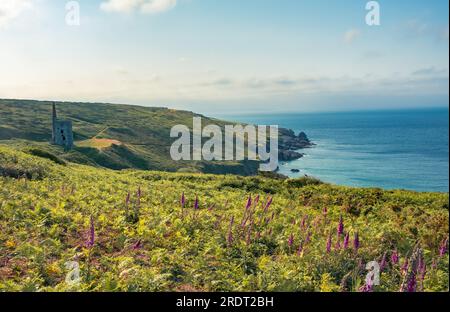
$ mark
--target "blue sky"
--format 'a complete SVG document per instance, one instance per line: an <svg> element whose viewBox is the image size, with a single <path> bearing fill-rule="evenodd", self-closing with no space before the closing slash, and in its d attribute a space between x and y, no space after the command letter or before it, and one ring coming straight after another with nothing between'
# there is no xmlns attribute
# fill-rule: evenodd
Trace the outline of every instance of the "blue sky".
<svg viewBox="0 0 450 312"><path fill-rule="evenodd" d="M207 113L231 111L254 112L380 109L448 105L448 67L449 39L448 0L415 1L411 0L379 1L381 9L381 26L368 26L365 22L367 1L357 0L80 0L80 26L68 26L65 21L67 0L0 0L0 98L21 98L123 103L180 108Z"/></svg>

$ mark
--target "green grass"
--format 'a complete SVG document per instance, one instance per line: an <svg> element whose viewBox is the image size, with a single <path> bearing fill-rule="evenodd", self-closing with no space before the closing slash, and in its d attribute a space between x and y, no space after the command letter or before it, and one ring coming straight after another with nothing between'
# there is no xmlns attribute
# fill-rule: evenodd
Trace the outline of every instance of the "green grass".
<svg viewBox="0 0 450 312"><path fill-rule="evenodd" d="M374 260L379 261L386 252L388 260L395 249L401 256L398 264L389 261L381 276L381 285L375 287L374 291L398 291L404 279L401 267L417 245L423 251L427 272L423 281L419 280L418 291L448 291L448 253L439 257L440 243L448 237L449 227L448 194L340 187L321 183L313 179L293 180L259 176L250 177L132 170L116 171L70 163L61 165L50 159L30 155L0 144L0 291L176 291L180 290L219 291L358 291L366 276L365 264ZM70 285L65 282L67 261L78 261L82 279L80 284ZM347 249L342 249L343 237L347 232L351 238L358 232L361 244L359 250L353 250L352 241ZM341 215L344 223L344 235L340 236L341 249L335 248L337 240L336 229ZM95 240L92 247L86 245L92 218L95 231ZM247 212L249 220L241 227L249 194L254 202ZM332 235L332 251L326 252L327 240ZM181 208L180 197L184 192L186 199L185 208ZM265 210L268 198L273 198L272 204ZM296 253L302 241L303 253ZM197 196L200 208L194 209ZM294 240L290 247L288 242L292 234ZM309 231L311 241L305 242ZM230 228L230 219L235 220Z"/></svg>

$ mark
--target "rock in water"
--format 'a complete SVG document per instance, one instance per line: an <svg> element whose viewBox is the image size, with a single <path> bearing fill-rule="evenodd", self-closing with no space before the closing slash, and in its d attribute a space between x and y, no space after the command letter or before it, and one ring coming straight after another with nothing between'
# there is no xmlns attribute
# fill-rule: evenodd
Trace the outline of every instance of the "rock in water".
<svg viewBox="0 0 450 312"><path fill-rule="evenodd" d="M314 146L314 144L312 143L304 132L300 132L297 136L294 131L290 129L280 128L279 131L279 161L289 161L296 160L301 158L305 155L296 151L297 150Z"/></svg>
<svg viewBox="0 0 450 312"><path fill-rule="evenodd" d="M303 157L304 155L304 154L291 150L285 150L280 149L279 152L279 160L282 161L291 161L299 159Z"/></svg>

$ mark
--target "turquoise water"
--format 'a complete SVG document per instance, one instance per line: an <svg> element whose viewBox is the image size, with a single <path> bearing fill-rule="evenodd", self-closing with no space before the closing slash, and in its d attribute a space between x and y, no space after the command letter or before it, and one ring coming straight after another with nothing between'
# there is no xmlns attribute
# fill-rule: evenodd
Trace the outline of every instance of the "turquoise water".
<svg viewBox="0 0 450 312"><path fill-rule="evenodd" d="M336 113L328 113L249 115L217 116L229 120L265 125L273 124L299 131L305 131L309 137L317 146L313 148L300 150L307 155L296 161L280 164L280 173L295 177L306 174L317 177L327 182L342 185L368 187L379 187L387 189L406 189L420 191L449 192L449 110L444 108L440 109ZM300 173L291 173L293 168L300 169Z"/></svg>

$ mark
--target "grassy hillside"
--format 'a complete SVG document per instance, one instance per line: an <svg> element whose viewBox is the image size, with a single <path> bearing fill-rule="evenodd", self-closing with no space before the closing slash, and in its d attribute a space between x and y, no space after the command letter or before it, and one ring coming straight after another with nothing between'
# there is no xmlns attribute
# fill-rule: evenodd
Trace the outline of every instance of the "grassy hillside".
<svg viewBox="0 0 450 312"><path fill-rule="evenodd" d="M79 290L90 291L210 291L249 290L282 291L358 291L363 289L367 263L375 260L382 263L381 285L374 287L374 291L398 291L403 283L418 291L448 291L448 256L447 249L449 228L448 194L389 191L331 186L307 179L295 180L179 173L169 173L129 170L120 172L46 159L19 152L5 146L0 147L0 290L55 291ZM76 261L80 267L82 280L77 284L67 284L65 280L68 270L64 264L68 261Z"/></svg>
<svg viewBox="0 0 450 312"><path fill-rule="evenodd" d="M232 173L246 175L256 174L258 167L257 163L252 161L238 162L177 162L170 160L170 147L174 139L170 139L170 129L175 125L180 124L192 126L192 116L200 116L191 112L157 108L123 105L95 103L57 103L58 118L73 120L75 147L71 152L65 153L63 149L49 144L51 137L51 106L53 102L21 100L0 100L0 142L25 150L32 149L55 155L64 160L78 163L115 169L125 169L130 168L150 170L200 172L217 173ZM201 116L205 125L212 123L223 126L226 122Z"/></svg>

